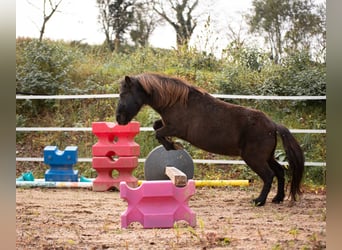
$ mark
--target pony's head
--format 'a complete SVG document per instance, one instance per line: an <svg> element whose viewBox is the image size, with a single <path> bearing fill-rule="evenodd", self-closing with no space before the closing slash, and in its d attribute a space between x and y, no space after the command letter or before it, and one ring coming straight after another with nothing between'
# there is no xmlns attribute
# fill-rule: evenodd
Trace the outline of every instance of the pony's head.
<svg viewBox="0 0 342 250"><path fill-rule="evenodd" d="M116 112L116 119L119 125L125 125L129 123L135 116L146 102L147 94L141 86L138 80L134 77L127 76L121 81L120 92L120 96Z"/></svg>
<svg viewBox="0 0 342 250"><path fill-rule="evenodd" d="M116 113L117 122L121 125L125 125L132 120L134 116L138 113L142 106L146 104L149 105L159 113L168 108L170 108L177 104L182 105L178 107L185 107L187 104L188 96L190 91L195 91L205 95L205 91L186 82L178 78L174 78L152 73L145 73L132 77L126 76L122 82L121 82L120 97Z"/></svg>

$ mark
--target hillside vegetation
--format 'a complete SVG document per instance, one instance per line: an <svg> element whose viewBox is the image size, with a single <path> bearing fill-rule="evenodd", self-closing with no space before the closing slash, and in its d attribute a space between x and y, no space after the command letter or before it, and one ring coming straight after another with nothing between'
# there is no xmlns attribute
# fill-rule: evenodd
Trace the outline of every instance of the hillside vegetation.
<svg viewBox="0 0 342 250"><path fill-rule="evenodd" d="M325 95L326 85L326 65L312 61L308 52L297 52L284 58L280 64L276 64L268 58L267 54L256 48L245 47L241 48L229 47L219 60L213 55L191 49L165 50L148 47L142 48L125 47L120 53L109 53L104 46L92 46L85 44L46 40L42 42L33 39L17 38L16 60L17 66L16 85L17 93L52 95L118 93L118 82L126 75L133 75L145 72L155 72L180 77L212 93L229 94L260 95ZM79 100L18 100L16 109L17 127L91 127L92 122L99 121L114 122L117 99L81 99ZM275 121L283 124L291 129L326 129L325 101L273 101L235 100L227 101L259 109L265 112ZM17 132L17 157L42 157L44 147L48 145L56 145L62 150L69 145L77 145L79 150L79 158L91 157L91 147L97 140L90 132ZM256 178L254 174L247 166L220 166L196 165L195 178L200 179ZM326 134L295 134L305 152L306 161L326 162ZM141 132L135 140L141 145L141 158L145 157L158 144L152 132ZM306 171L305 182L309 184L325 184L325 167L307 167ZM17 175L31 169L37 178L41 178L48 167L41 163L33 162L17 162ZM231 158L208 153L193 147L187 143L182 142L194 159L229 159ZM150 126L158 116L151 108L145 107L135 119L140 122L142 127ZM78 163L76 167L85 177L95 177L96 173L89 163ZM286 160L280 142L276 152L278 160ZM143 177L143 167L139 166L135 173L141 180Z"/></svg>

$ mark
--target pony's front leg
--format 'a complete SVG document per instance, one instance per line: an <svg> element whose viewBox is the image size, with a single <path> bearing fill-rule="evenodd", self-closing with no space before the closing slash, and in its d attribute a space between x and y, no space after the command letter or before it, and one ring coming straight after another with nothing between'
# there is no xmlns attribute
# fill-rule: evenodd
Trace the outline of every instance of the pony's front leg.
<svg viewBox="0 0 342 250"><path fill-rule="evenodd" d="M163 120L158 120L154 122L153 127L156 132L156 139L163 145L166 150L176 150L184 148L182 146L182 145L176 142L172 141L172 137L171 139L172 134L174 131L169 127L164 125L162 121Z"/></svg>

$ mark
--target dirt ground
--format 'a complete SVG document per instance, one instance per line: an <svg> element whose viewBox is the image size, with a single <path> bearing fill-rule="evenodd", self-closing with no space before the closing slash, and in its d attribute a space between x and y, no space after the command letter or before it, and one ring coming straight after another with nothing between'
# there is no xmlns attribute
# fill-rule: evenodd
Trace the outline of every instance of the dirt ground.
<svg viewBox="0 0 342 250"><path fill-rule="evenodd" d="M16 188L16 249L184 249L326 249L326 196L324 192L306 192L300 201L293 206L289 206L288 200L281 204L272 204L270 201L275 194L274 190L270 193L268 201L264 207L255 207L251 205L250 200L258 195L259 188L251 186L242 188L237 187L219 188L196 188L196 193L191 199L189 203L190 208L196 213L197 224L195 228L190 227L183 221L176 223L174 227L169 229L143 229L139 223L133 223L126 229L121 228L120 215L127 209L127 203L121 199L118 192L95 192L85 189L30 189Z"/></svg>

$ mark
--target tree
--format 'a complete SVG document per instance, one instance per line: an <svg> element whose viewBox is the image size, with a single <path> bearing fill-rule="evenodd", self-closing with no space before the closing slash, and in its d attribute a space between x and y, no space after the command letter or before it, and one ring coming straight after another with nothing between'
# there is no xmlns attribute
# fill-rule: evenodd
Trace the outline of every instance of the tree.
<svg viewBox="0 0 342 250"><path fill-rule="evenodd" d="M102 29L105 35L106 39L105 41L110 51L113 51L114 49L114 45L112 41L112 33L111 20L109 12L109 8L110 0L97 0L97 4L99 11L98 21L99 21L102 27Z"/></svg>
<svg viewBox="0 0 342 250"><path fill-rule="evenodd" d="M166 1L160 0L155 2L153 9L168 23L175 29L176 35L177 47L187 46L195 28L197 25L197 21L193 14L194 9L198 6L199 0L170 0Z"/></svg>
<svg viewBox="0 0 342 250"><path fill-rule="evenodd" d="M322 11L317 14L317 9L319 10L312 0L253 0L252 5L253 6L251 14L246 16L248 25L249 24L251 33L258 33L264 35L266 40L270 46L274 61L278 63L281 57L284 52L295 51L303 49L310 50L312 45L312 38L324 32L325 32L322 24L323 20Z"/></svg>
<svg viewBox="0 0 342 250"><path fill-rule="evenodd" d="M322 31L320 25L321 21L321 17L317 14L312 11L315 7L311 0L303 0L301 1L293 1L292 3L290 16L291 24L289 29L286 33L285 37L287 44L286 48L291 50L296 51L304 49L309 49L312 43L312 37L321 33Z"/></svg>
<svg viewBox="0 0 342 250"><path fill-rule="evenodd" d="M53 15L57 10L62 1L62 0L55 1L51 0L43 0L43 21L42 25L40 29L39 41L41 42L43 39L43 38L45 31L47 22L50 20ZM27 2L36 8L38 8L31 2L29 1ZM49 13L48 11L49 9Z"/></svg>
<svg viewBox="0 0 342 250"><path fill-rule="evenodd" d="M132 39L136 46L140 46L145 47L148 43L149 38L154 30L155 30L156 26L162 22L162 18L160 18L158 14L154 11L153 10L152 2L151 2L147 0L135 4L134 21L131 31L130 32L131 39Z"/></svg>
<svg viewBox="0 0 342 250"><path fill-rule="evenodd" d="M134 18L134 7L136 0L129 1L125 0L97 0L99 11L99 20L101 24L106 37L106 42L111 52L112 51L118 51L121 43L124 39L124 34L128 32L129 29L132 25Z"/></svg>
<svg viewBox="0 0 342 250"><path fill-rule="evenodd" d="M283 51L283 44L284 32L290 13L290 5L289 0L253 0L252 4L253 8L253 12L251 15L247 15L247 21L250 27L250 33L258 33L262 34L266 33L265 39L269 44L271 48L272 54L275 62L278 62Z"/></svg>
<svg viewBox="0 0 342 250"><path fill-rule="evenodd" d="M318 13L321 17L320 27L321 27L322 32L318 39L319 41L319 45L321 48L319 52L323 57L325 62L326 50L326 38L327 40L326 31L326 3L324 2L323 4L319 5L318 9Z"/></svg>

